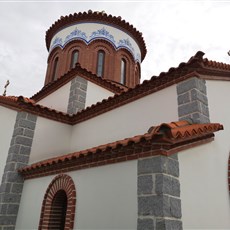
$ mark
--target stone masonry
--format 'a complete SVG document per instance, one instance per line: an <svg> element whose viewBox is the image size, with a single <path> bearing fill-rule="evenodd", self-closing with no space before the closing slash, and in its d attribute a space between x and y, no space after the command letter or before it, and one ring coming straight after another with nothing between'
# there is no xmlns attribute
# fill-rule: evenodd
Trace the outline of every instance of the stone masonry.
<svg viewBox="0 0 230 230"><path fill-rule="evenodd" d="M67 112L67 113L72 114L74 114L80 111L85 108L86 97L87 87L87 80L84 80L86 79L79 77L75 77L71 82L70 92L68 105Z"/></svg>
<svg viewBox="0 0 230 230"><path fill-rule="evenodd" d="M18 112L11 141L7 159L0 187L0 230L11 230L15 229L16 220L18 212L21 197L23 186L23 178L18 174L17 169L24 166L28 164L34 133L35 128L36 124L37 116L23 112Z"/></svg>
<svg viewBox="0 0 230 230"><path fill-rule="evenodd" d="M198 77L194 77L182 82L177 85L178 105L178 111L179 119L182 120L190 120L194 123L206 123L210 122L209 117L209 113L208 102L206 86L206 81L202 79L196 78Z"/></svg>
<svg viewBox="0 0 230 230"><path fill-rule="evenodd" d="M179 174L179 164L177 154L175 154L169 157L163 156L156 156L147 158L139 159L138 162L138 213L137 230L171 230L173 229L182 230L181 211L180 189Z"/></svg>

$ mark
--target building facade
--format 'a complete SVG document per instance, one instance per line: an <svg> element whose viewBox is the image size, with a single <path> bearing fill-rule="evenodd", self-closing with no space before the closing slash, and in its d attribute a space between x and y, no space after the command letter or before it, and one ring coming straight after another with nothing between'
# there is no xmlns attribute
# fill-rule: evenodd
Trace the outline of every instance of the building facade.
<svg viewBox="0 0 230 230"><path fill-rule="evenodd" d="M186 62L182 62L176 67L140 84L141 64L146 54L146 46L141 33L120 17L114 17L103 12L88 11L63 17L53 24L46 34L46 43L49 54L44 86L40 91L30 98L10 96L0 96L0 122L1 128L0 153L0 226L0 230L19 229L122 229L154 230L169 229L230 229L229 180L229 161L230 111L227 107L229 90L230 65L208 60L200 50Z"/></svg>

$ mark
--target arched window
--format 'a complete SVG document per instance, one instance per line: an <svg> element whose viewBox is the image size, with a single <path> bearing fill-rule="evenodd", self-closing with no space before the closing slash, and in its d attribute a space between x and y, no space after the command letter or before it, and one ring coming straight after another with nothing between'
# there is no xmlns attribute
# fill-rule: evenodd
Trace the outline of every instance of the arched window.
<svg viewBox="0 0 230 230"><path fill-rule="evenodd" d="M76 63L78 62L79 51L78 50L74 50L73 52L72 50L71 59L70 68L74 68Z"/></svg>
<svg viewBox="0 0 230 230"><path fill-rule="evenodd" d="M57 56L54 61L53 69L52 76L52 81L57 79L58 75L57 77L58 69L58 60L59 60Z"/></svg>
<svg viewBox="0 0 230 230"><path fill-rule="evenodd" d="M97 59L97 75L101 77L103 76L104 70L104 66L105 52L103 50L99 50L98 52Z"/></svg>
<svg viewBox="0 0 230 230"><path fill-rule="evenodd" d="M39 226L38 230L58 229L59 230L72 230L74 227L75 208L76 202L76 192L74 183L70 176L62 174L55 177L47 188L43 201L41 213Z"/></svg>
<svg viewBox="0 0 230 230"><path fill-rule="evenodd" d="M126 71L127 65L126 67L127 63L126 65L126 60L122 58L121 61L121 70L120 83L125 84L126 84Z"/></svg>
<svg viewBox="0 0 230 230"><path fill-rule="evenodd" d="M49 225L48 229L55 229L64 230L65 228L66 215L67 207L67 196L65 191L63 190L59 190L55 195L52 202L51 207L49 223Z"/></svg>

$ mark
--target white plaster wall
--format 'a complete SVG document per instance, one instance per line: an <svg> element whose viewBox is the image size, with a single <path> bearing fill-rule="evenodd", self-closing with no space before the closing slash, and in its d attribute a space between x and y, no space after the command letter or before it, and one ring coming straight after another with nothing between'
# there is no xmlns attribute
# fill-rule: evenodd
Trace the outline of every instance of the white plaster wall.
<svg viewBox="0 0 230 230"><path fill-rule="evenodd" d="M69 125L40 117L38 117L35 130L30 157L29 162L29 164L45 159L69 153L70 140L71 134L71 125Z"/></svg>
<svg viewBox="0 0 230 230"><path fill-rule="evenodd" d="M122 106L93 118L75 125L73 128L73 133L71 141L71 151L75 151L97 146L137 135L146 133L151 126L158 125L164 122L169 122L178 120L177 109L177 101L176 86L174 85L167 88L152 94L130 103Z"/></svg>
<svg viewBox="0 0 230 230"><path fill-rule="evenodd" d="M13 133L15 123L17 114L17 111L16 111L0 106L0 181L1 179L3 174L6 161L8 154L8 152L10 145L11 140Z"/></svg>
<svg viewBox="0 0 230 230"><path fill-rule="evenodd" d="M52 109L66 113L67 113L67 109L68 105L70 88L71 82L68 82L63 86L58 89L54 92L50 94L46 97L36 103L47 107L48 107Z"/></svg>
<svg viewBox="0 0 230 230"><path fill-rule="evenodd" d="M214 141L211 143L207 144L181 152L179 155L181 188L182 211L182 216L184 229L230 229L230 205L228 185L228 160L230 149L230 107L228 107L230 95L230 83L222 81L207 81L207 91L209 106L209 110L211 122L216 122L224 124L224 130L216 133Z"/></svg>
<svg viewBox="0 0 230 230"><path fill-rule="evenodd" d="M91 106L92 104L96 104L98 102L104 100L102 99L107 99L109 97L114 95L115 94L110 91L105 89L89 81L88 81L87 85L87 89L86 102L85 107Z"/></svg>
<svg viewBox="0 0 230 230"><path fill-rule="evenodd" d="M72 178L75 184L77 196L76 207L76 211L74 229L84 230L95 229L118 229L122 230L127 229L136 229L137 217L137 161L131 161L78 171L68 173ZM41 207L44 195L50 183L55 176L49 176L36 179L26 180L24 184L22 196L16 226L16 230L34 229L38 229Z"/></svg>

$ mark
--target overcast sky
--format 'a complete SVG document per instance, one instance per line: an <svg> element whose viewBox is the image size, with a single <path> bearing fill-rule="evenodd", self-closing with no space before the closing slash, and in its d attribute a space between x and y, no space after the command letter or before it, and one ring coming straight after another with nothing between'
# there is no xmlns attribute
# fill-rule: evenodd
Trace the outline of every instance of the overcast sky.
<svg viewBox="0 0 230 230"><path fill-rule="evenodd" d="M19 1L4 1L0 1L0 94L3 93L5 83L9 78L10 84L7 91L7 95L21 95L29 97L39 91L43 86L46 70L46 63L48 55L45 44L45 31L61 16L69 15L70 13L87 11L91 9L94 11L104 11L115 16L120 16L136 28L143 33L147 48L147 54L142 64L142 80L149 79L154 75L158 76L160 72L166 72L169 68L178 66L180 62L185 62L199 50L203 51L208 59L226 63L230 63L230 57L226 54L230 48L230 31L229 27L230 17L230 1L164 1L64 1Z"/></svg>

